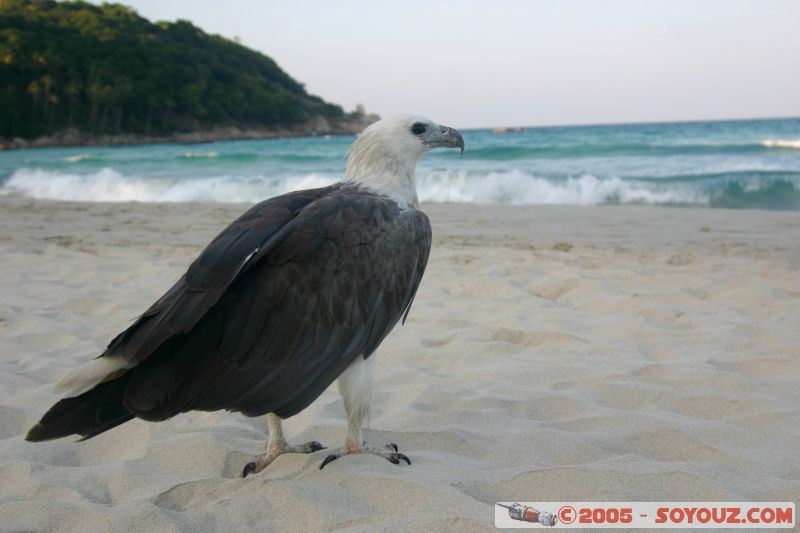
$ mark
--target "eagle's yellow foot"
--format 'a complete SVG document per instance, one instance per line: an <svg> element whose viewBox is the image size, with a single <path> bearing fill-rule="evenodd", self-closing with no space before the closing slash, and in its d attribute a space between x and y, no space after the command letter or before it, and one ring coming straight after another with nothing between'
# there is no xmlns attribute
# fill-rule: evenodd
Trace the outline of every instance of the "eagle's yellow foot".
<svg viewBox="0 0 800 533"><path fill-rule="evenodd" d="M277 457L286 453L312 453L326 448L316 441L311 441L300 445L292 446L284 441L282 442L270 442L267 447L264 453L258 456L255 461L249 463L243 468L242 475L243 478L252 473L257 473L261 471L274 461Z"/></svg>
<svg viewBox="0 0 800 533"><path fill-rule="evenodd" d="M406 461L409 466L412 462L405 454L399 453L397 445L393 443L387 444L384 449L377 449L368 446L364 443L359 444L347 443L340 450L327 456L320 466L322 470L326 465L342 456L354 453L366 453L376 455L382 457L395 464L399 464L401 460Z"/></svg>

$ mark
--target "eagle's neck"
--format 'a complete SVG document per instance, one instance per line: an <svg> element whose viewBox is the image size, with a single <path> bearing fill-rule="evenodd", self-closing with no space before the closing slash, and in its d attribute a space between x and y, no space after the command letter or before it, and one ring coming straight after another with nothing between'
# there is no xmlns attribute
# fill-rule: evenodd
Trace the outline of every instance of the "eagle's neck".
<svg viewBox="0 0 800 533"><path fill-rule="evenodd" d="M352 146L348 159L347 168L345 174L345 182L355 183L370 190L388 197L404 206L418 208L418 200L416 187L415 172L416 165L422 154L393 153L388 151L379 143L372 143L367 139L360 139Z"/></svg>

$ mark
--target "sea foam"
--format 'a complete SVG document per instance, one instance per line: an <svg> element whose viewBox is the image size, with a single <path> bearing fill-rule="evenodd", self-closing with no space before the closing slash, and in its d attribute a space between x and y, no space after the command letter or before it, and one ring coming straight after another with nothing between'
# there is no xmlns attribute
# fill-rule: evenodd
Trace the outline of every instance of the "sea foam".
<svg viewBox="0 0 800 533"><path fill-rule="evenodd" d="M24 168L15 171L0 189L3 194L17 194L33 198L75 201L124 202L128 201L149 202L256 202L269 197L296 190L325 186L335 182L335 178L313 174L301 176L290 176L282 178L218 176L200 179L186 178L174 179L125 176L109 168L88 174L76 174Z"/></svg>
<svg viewBox="0 0 800 533"><path fill-rule="evenodd" d="M566 204L589 205L612 203L674 204L708 204L708 195L698 188L689 185L665 187L660 184L628 181L617 178L602 179L589 174L558 180L540 178L515 169L504 172L492 172L482 175L478 175L461 172L432 172L418 178L419 199L424 202L442 202L496 204Z"/></svg>
<svg viewBox="0 0 800 533"><path fill-rule="evenodd" d="M800 139L769 139L761 141L762 145L769 148L783 148L800 149Z"/></svg>
<svg viewBox="0 0 800 533"><path fill-rule="evenodd" d="M14 172L0 190L3 194L16 194L34 198L79 201L119 202L124 201L155 202L253 202L290 191L329 185L337 181L336 177L316 174L270 178L262 176L218 176L199 179L149 178L123 175L109 167L86 175L23 168ZM433 202L519 204L575 204L586 205L612 203L675 204L708 204L708 194L690 185L665 187L659 184L626 181L618 178L601 179L589 174L563 180L547 180L516 170L506 172L472 173L466 172L434 171L418 175L419 198L423 202Z"/></svg>
<svg viewBox="0 0 800 533"><path fill-rule="evenodd" d="M702 174L673 176L669 179L638 179L615 177L601 177L587 173L564 177L543 177L529 171L513 168L505 170L438 170L420 169L417 176L417 188L420 201L428 203L461 203L523 205L544 204L598 205L611 204L673 205L757 207L797 209L800 205L800 174L769 170L724 170L710 166ZM55 200L112 202L128 201L149 202L255 202L287 192L330 185L338 180L338 175L319 173L279 176L249 175L215 175L203 177L152 177L124 175L110 168L84 174L42 169L21 168L13 172L0 189L0 194Z"/></svg>
<svg viewBox="0 0 800 533"><path fill-rule="evenodd" d="M72 163L76 163L81 161L90 159L92 155L86 154L78 154L80 155L76 155L65 157L64 160L65 162Z"/></svg>
<svg viewBox="0 0 800 533"><path fill-rule="evenodd" d="M193 152L189 151L184 153L182 157L189 159L210 159L218 157L218 153L213 151L203 152Z"/></svg>

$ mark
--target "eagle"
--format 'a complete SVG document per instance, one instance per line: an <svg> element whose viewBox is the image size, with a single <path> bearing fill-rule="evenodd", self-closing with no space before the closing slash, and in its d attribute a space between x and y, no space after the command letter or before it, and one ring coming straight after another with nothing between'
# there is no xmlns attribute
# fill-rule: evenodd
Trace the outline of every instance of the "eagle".
<svg viewBox="0 0 800 533"><path fill-rule="evenodd" d="M269 436L264 453L245 465L241 476L259 472L284 453L309 453L325 449L318 441L292 446L285 440L281 421L302 411L337 379L349 424L344 444L324 459L319 468L346 454L367 453L382 456L395 464L412 462L394 443L379 449L366 444L360 430L369 409L377 348L398 322L405 321L427 265L431 244L430 219L419 208L414 170L420 158L433 147L465 148L462 135L456 130L417 116L402 116L376 122L364 129L350 147L344 179L330 186L287 193L257 203L224 229L193 261L184 275L134 322L112 340L101 355L67 374L56 386L66 396L51 407L25 437L34 442L78 435L87 440L130 420L163 421L183 412L227 410L254 417L266 414Z"/></svg>

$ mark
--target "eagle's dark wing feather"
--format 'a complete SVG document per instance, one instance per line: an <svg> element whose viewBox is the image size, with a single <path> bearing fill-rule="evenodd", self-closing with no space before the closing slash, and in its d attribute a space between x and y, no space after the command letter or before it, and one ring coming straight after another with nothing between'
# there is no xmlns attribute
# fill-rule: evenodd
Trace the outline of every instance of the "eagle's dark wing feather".
<svg viewBox="0 0 800 533"><path fill-rule="evenodd" d="M266 200L252 207L232 223L213 240L191 265L186 273L158 300L128 328L112 340L103 356L119 355L135 365L150 356L167 340L177 335L189 333L218 301L258 248L267 248L271 239L308 204L330 193L333 186L287 194Z"/></svg>
<svg viewBox="0 0 800 533"><path fill-rule="evenodd" d="M114 349L135 363L124 391L123 404L133 413L145 419L160 420L188 410L236 409L252 416L270 412L289 417L306 407L360 355L368 357L405 313L421 280L428 257L431 237L428 219L420 210L402 210L391 200L351 187L339 187L325 192L296 210L287 209L276 215L263 208L259 217L243 217L222 234L201 255L178 284L151 308L129 340L122 338ZM185 308L191 316L182 316Z"/></svg>

